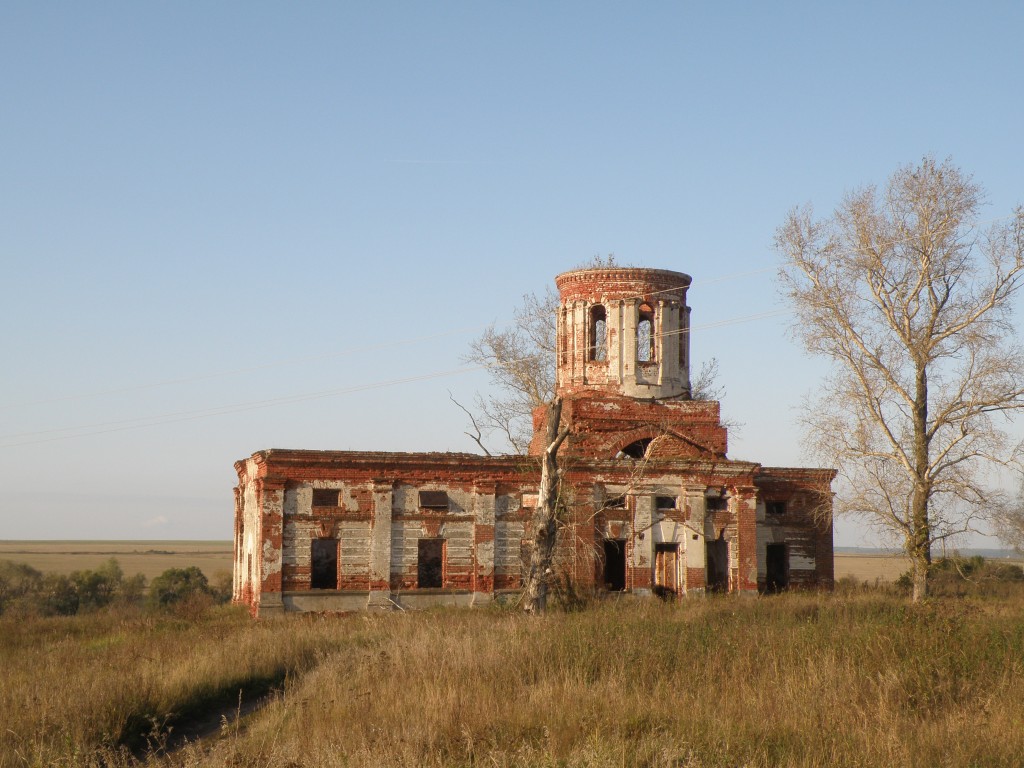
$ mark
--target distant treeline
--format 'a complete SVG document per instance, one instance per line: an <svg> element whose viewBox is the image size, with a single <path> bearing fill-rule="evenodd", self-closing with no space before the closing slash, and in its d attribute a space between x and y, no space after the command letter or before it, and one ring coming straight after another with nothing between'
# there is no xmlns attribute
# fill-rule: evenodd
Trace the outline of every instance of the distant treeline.
<svg viewBox="0 0 1024 768"><path fill-rule="evenodd" d="M229 573L212 585L203 572L196 566L168 569L148 583L142 573L129 577L125 576L116 558L111 558L94 570L79 570L68 575L52 572L44 573L24 563L0 560L0 614L10 613L49 616L66 616L118 606L165 608L187 603L196 606L227 602L231 597L231 582Z"/></svg>

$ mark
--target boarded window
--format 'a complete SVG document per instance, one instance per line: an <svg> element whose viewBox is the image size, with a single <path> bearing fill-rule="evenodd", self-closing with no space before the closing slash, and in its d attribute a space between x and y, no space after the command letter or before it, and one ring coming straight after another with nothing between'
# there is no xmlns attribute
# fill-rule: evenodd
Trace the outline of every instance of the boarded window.
<svg viewBox="0 0 1024 768"><path fill-rule="evenodd" d="M675 510L677 507L677 497L673 496L656 496L656 510Z"/></svg>
<svg viewBox="0 0 1024 768"><path fill-rule="evenodd" d="M786 508L787 506L785 501L766 501L766 513L770 515L782 515L786 513Z"/></svg>
<svg viewBox="0 0 1024 768"><path fill-rule="evenodd" d="M419 491L419 507L427 509L442 509L447 510L449 507L449 499L446 491Z"/></svg>
<svg viewBox="0 0 1024 768"><path fill-rule="evenodd" d="M337 507L339 502L340 491L336 489L313 489L312 496L312 507Z"/></svg>
<svg viewBox="0 0 1024 768"><path fill-rule="evenodd" d="M417 584L418 588L439 588L443 586L443 579L445 544L445 539L420 539L418 543Z"/></svg>
<svg viewBox="0 0 1024 768"><path fill-rule="evenodd" d="M314 539L312 543L311 558L311 589L337 589L338 577L338 541L334 539Z"/></svg>
<svg viewBox="0 0 1024 768"><path fill-rule="evenodd" d="M607 330L606 311L604 305L594 305L590 311L590 321L589 328L590 332L589 359L593 361L605 361L607 357Z"/></svg>

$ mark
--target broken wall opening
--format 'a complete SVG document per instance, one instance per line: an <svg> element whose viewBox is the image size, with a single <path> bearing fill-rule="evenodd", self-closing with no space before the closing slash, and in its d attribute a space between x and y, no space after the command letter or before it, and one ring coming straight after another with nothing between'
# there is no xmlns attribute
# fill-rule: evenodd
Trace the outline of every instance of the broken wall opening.
<svg viewBox="0 0 1024 768"><path fill-rule="evenodd" d="M605 539L604 544L604 554L602 582L608 591L624 591L626 587L626 539Z"/></svg>
<svg viewBox="0 0 1024 768"><path fill-rule="evenodd" d="M337 589L338 583L338 540L327 538L325 539L313 539L311 545L311 589Z"/></svg>
<svg viewBox="0 0 1024 768"><path fill-rule="evenodd" d="M418 588L439 588L443 587L445 550L445 540L440 538L421 538L418 542L417 581Z"/></svg>
<svg viewBox="0 0 1024 768"><path fill-rule="evenodd" d="M654 438L643 438L627 445L621 449L620 454L623 456L635 459L643 459L646 455L647 451Z"/></svg>
<svg viewBox="0 0 1024 768"><path fill-rule="evenodd" d="M784 591L789 585L790 576L789 571L789 557L788 546L784 543L775 543L766 545L766 575L765 588L766 592L773 593Z"/></svg>
<svg viewBox="0 0 1024 768"><path fill-rule="evenodd" d="M717 539L706 541L706 587L709 592L724 592L728 590L728 576L729 554L728 543L724 537L724 529Z"/></svg>

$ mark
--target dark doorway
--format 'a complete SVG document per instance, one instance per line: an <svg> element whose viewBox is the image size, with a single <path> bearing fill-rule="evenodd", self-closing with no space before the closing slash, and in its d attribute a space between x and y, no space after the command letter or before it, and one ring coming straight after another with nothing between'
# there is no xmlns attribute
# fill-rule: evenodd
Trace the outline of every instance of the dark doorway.
<svg viewBox="0 0 1024 768"><path fill-rule="evenodd" d="M675 543L657 543L655 557L655 592L659 597L668 598L676 595L679 590L678 563L679 544Z"/></svg>
<svg viewBox="0 0 1024 768"><path fill-rule="evenodd" d="M712 592L723 592L728 590L728 542L724 539L724 530L717 539L706 542L706 571L707 589Z"/></svg>
<svg viewBox="0 0 1024 768"><path fill-rule="evenodd" d="M789 566L788 549L786 544L768 544L766 548L766 579L765 586L766 592L773 593L780 592L789 587Z"/></svg>
<svg viewBox="0 0 1024 768"><path fill-rule="evenodd" d="M338 541L334 539L314 539L312 543L311 556L311 589L337 589L338 579Z"/></svg>
<svg viewBox="0 0 1024 768"><path fill-rule="evenodd" d="M421 588L441 588L443 584L444 556L445 539L420 539L418 543L417 586Z"/></svg>
<svg viewBox="0 0 1024 768"><path fill-rule="evenodd" d="M603 583L608 591L624 591L626 584L626 575L625 540L615 539L604 540L604 562Z"/></svg>

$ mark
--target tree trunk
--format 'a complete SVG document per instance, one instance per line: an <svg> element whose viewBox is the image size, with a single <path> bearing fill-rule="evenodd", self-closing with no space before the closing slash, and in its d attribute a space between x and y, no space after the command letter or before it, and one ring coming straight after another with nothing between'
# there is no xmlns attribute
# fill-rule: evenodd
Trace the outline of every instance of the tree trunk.
<svg viewBox="0 0 1024 768"><path fill-rule="evenodd" d="M524 592L524 609L528 614L539 615L545 613L557 533L557 517L559 505L559 491L560 479L558 474L557 451L569 432L567 428L561 428L562 397L555 397L549 405L545 441L545 449L541 457L541 475L538 502L534 517L534 528L533 547Z"/></svg>
<svg viewBox="0 0 1024 768"><path fill-rule="evenodd" d="M931 536L928 505L930 496L929 479L929 446L927 433L928 403L927 371L924 365L919 365L916 377L915 406L913 411L915 480L911 506L912 530L908 550L913 566L913 588L912 601L916 603L926 598L928 591L928 572L931 560Z"/></svg>

